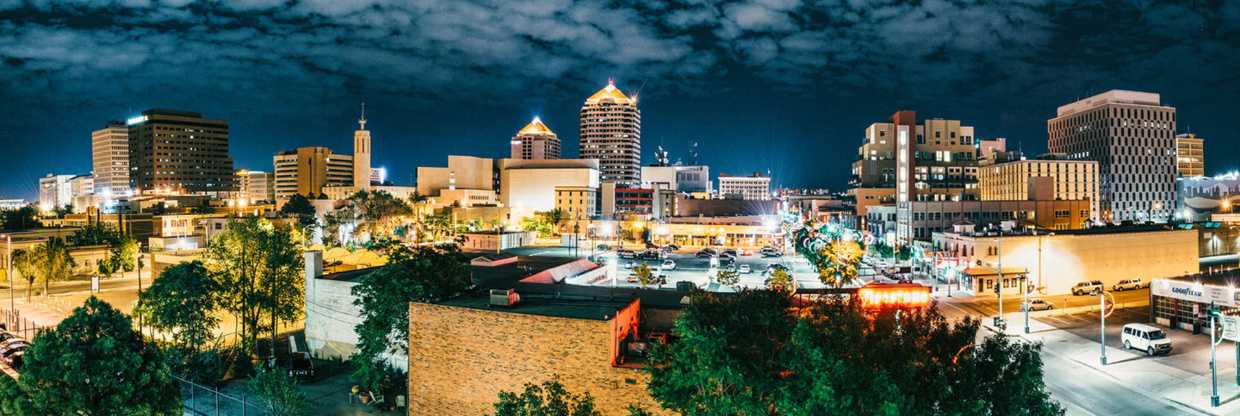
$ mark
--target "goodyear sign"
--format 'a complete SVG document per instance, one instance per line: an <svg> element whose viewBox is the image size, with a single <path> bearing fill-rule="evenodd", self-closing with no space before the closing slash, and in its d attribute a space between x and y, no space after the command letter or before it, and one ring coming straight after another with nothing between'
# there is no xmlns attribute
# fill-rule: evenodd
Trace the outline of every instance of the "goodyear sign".
<svg viewBox="0 0 1240 416"><path fill-rule="evenodd" d="M1196 302L1207 305L1211 303L1221 306L1237 306L1235 289L1227 287L1208 285L1187 281L1157 279L1151 282L1151 291L1153 295Z"/></svg>

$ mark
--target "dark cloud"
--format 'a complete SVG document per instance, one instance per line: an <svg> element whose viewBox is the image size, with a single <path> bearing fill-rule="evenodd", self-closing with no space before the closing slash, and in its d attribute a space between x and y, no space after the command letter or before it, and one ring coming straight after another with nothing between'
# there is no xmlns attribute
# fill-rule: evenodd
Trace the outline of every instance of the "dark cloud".
<svg viewBox="0 0 1240 416"><path fill-rule="evenodd" d="M347 143L349 113L364 98L390 113L388 158L398 172L438 160L445 151L501 155L505 136L532 113L543 113L567 142L575 142L575 106L608 77L618 78L625 89L640 89L646 111L645 141L669 140L674 151L693 138L723 145L709 151L723 170L777 169L790 184L842 185L845 169L817 171L814 151L852 146L864 126L897 108L916 108L930 115L966 119L987 136L1011 136L1042 147L1045 117L1060 103L1108 88L1156 89L1204 128L1240 90L1236 79L1240 63L1233 53L1240 40L1240 2L1206 2L1190 6L1170 1L794 0L629 2L597 0L489 1L302 0L178 1L0 0L0 111L0 140L18 144L5 161L23 169L0 193L29 193L36 174L88 170L85 136L105 121L151 106L180 106L234 121L234 152L240 164L262 169L273 150L294 145ZM807 151L758 157L734 150L757 136ZM64 144L74 155L49 161L31 141ZM832 151L825 157L836 164L848 163L849 152ZM1240 155L1240 149L1218 139L1218 149Z"/></svg>

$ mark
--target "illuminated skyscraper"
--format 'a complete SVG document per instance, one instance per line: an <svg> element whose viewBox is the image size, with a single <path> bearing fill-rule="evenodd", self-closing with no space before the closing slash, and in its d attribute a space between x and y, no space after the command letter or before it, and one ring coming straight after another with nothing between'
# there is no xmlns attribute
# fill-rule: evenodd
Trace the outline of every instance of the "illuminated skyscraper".
<svg viewBox="0 0 1240 416"><path fill-rule="evenodd" d="M609 81L608 85L591 96L586 100L580 112L580 158L600 160L601 181L612 182L635 187L640 185L641 143L641 117L636 98L627 97Z"/></svg>
<svg viewBox="0 0 1240 416"><path fill-rule="evenodd" d="M94 185L98 194L118 196L124 194L130 189L129 178L129 131L125 123L118 121L111 121L103 128L92 132L92 167L94 174Z"/></svg>
<svg viewBox="0 0 1240 416"><path fill-rule="evenodd" d="M511 144L511 159L531 160L560 159L560 141L555 133L548 128L539 118L535 117L532 121L520 130L513 138Z"/></svg>
<svg viewBox="0 0 1240 416"><path fill-rule="evenodd" d="M234 186L234 173L232 160L229 154L229 126L226 120L206 119L200 113L171 110L152 109L128 120L129 162L131 189L136 192L160 192L215 193L232 191Z"/></svg>

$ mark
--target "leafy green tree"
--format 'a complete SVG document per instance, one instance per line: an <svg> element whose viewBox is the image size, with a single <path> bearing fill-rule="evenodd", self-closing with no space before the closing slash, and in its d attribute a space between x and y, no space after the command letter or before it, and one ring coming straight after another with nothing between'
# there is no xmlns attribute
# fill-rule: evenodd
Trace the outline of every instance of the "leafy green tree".
<svg viewBox="0 0 1240 416"><path fill-rule="evenodd" d="M112 262L114 262L117 269L124 272L132 272L138 267L137 263L140 252L140 245L138 241L130 236L123 236L112 242L109 248L109 255Z"/></svg>
<svg viewBox="0 0 1240 416"><path fill-rule="evenodd" d="M115 262L111 256L101 259L97 264L97 271L102 274L105 279L110 279L119 269L117 262Z"/></svg>
<svg viewBox="0 0 1240 416"><path fill-rule="evenodd" d="M814 264L819 274L819 279L828 286L840 287L854 283L857 278L860 262L864 253L860 245L855 241L839 239L831 242L825 247L821 249L817 260Z"/></svg>
<svg viewBox="0 0 1240 416"><path fill-rule="evenodd" d="M113 227L101 222L96 221L91 223L76 231L68 239L69 244L75 246L109 245L114 244L120 237L120 233Z"/></svg>
<svg viewBox="0 0 1240 416"><path fill-rule="evenodd" d="M0 211L0 219L2 219L2 229L7 232L18 231L23 231L43 226L38 219L38 212L33 206L27 206L16 209Z"/></svg>
<svg viewBox="0 0 1240 416"><path fill-rule="evenodd" d="M547 237L553 234L555 225L559 223L552 220L558 215L562 217L562 214L555 214L556 211L549 212L537 212L533 215L521 219L520 225L522 230L535 232L541 237Z"/></svg>
<svg viewBox="0 0 1240 416"><path fill-rule="evenodd" d="M717 273L716 278L717 282L722 285L727 286L734 286L739 283L740 277L739 273L736 271L728 269L720 269Z"/></svg>
<svg viewBox="0 0 1240 416"><path fill-rule="evenodd" d="M231 221L225 231L219 234L208 248L206 266L212 277L220 287L229 288L218 301L221 308L233 314L238 320L242 351L253 354L259 331L271 330L273 350L278 322L290 322L300 317L304 300L304 280L301 253L297 243L300 239L295 230L288 226L276 226L261 218L250 217Z"/></svg>
<svg viewBox="0 0 1240 416"><path fill-rule="evenodd" d="M42 261L40 258L44 253L36 247L29 249L20 249L14 250L12 262L15 269L21 275L27 286L26 291L26 296L28 302L31 298L34 284L38 279L40 274L40 265Z"/></svg>
<svg viewBox="0 0 1240 416"><path fill-rule="evenodd" d="M181 263L165 269L149 288L140 295L135 314L143 318L145 324L156 330L171 333L174 341L178 347L191 350L198 350L213 337L213 332L220 322L215 312L218 308L218 299L225 294L217 281L213 280L205 265L199 261Z"/></svg>
<svg viewBox="0 0 1240 416"><path fill-rule="evenodd" d="M50 282L67 280L71 277L73 268L76 264L64 239L56 237L51 237L46 242L31 249L35 254L38 279L43 283L43 296L49 296Z"/></svg>
<svg viewBox="0 0 1240 416"><path fill-rule="evenodd" d="M795 284L791 275L784 269L777 268L771 271L770 275L765 282L768 289L773 291L790 292L795 291Z"/></svg>
<svg viewBox="0 0 1240 416"><path fill-rule="evenodd" d="M183 413L180 390L172 377L159 349L133 330L130 319L105 302L92 296L54 329L36 337L31 348L26 352L21 376L15 386L9 386L1 396L6 414L33 415L179 415Z"/></svg>
<svg viewBox="0 0 1240 416"><path fill-rule="evenodd" d="M654 282L653 272L649 266L644 263L640 263L633 268L634 275L636 276L641 287L644 288L648 286Z"/></svg>
<svg viewBox="0 0 1240 416"><path fill-rule="evenodd" d="M524 390L519 394L506 391L499 392L493 416L601 416L601 412L595 409L593 399L589 393L578 395L568 392L562 384L555 380L545 381L542 385L524 384Z"/></svg>
<svg viewBox="0 0 1240 416"><path fill-rule="evenodd" d="M316 210L308 198L300 194L294 194L280 209L281 214L287 217L291 217L296 218L301 231L303 235L308 235L312 234L313 230L317 225Z"/></svg>
<svg viewBox="0 0 1240 416"><path fill-rule="evenodd" d="M380 390L382 380L386 373L384 361L391 355L408 356L409 302L432 302L459 294L472 285L467 259L455 245L423 246L412 248L401 245L395 245L390 248L386 265L364 276L352 290L356 304L362 311L362 323L355 327L359 340L356 354L351 358L357 370L353 376L360 384L372 391Z"/></svg>
<svg viewBox="0 0 1240 416"><path fill-rule="evenodd" d="M975 347L975 354L957 355L975 341L979 322L969 319L955 323L948 322L935 308L863 310L856 302L834 299L800 302L794 310L791 297L772 291L746 291L736 295L696 292L674 325L674 339L669 344L656 346L651 353L649 391L665 408L686 414L808 415L845 414L888 415L1057 415L1063 412L1044 389L1038 345L1017 343L998 335Z"/></svg>
<svg viewBox="0 0 1240 416"><path fill-rule="evenodd" d="M261 400L267 413L274 416L297 416L305 414L306 408L306 399L303 393L297 388L295 380L279 367L264 366L258 368L255 375L247 382L247 388Z"/></svg>

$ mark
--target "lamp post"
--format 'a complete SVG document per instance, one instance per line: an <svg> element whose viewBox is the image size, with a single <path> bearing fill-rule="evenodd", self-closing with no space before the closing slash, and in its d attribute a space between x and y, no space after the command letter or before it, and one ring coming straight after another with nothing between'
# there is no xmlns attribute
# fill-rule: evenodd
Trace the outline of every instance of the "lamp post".
<svg viewBox="0 0 1240 416"><path fill-rule="evenodd" d="M1029 318L1029 314L1030 306L1028 296L1028 277L1027 272L1023 276L1021 289L1023 294L1024 324L1024 334L1030 334Z"/></svg>
<svg viewBox="0 0 1240 416"><path fill-rule="evenodd" d="M1105 289L1102 288L1097 289L1099 297L1100 311L1100 364L1104 366L1107 365L1107 360L1105 350L1105 319L1106 315L1105 306Z"/></svg>
<svg viewBox="0 0 1240 416"><path fill-rule="evenodd" d="M996 243L997 269L998 269L996 287L996 294L998 298L998 315L996 319L995 325L1006 331L1006 322L1004 318L1002 286L1004 282L1002 264L1001 242L1002 240L1002 229L999 232L999 238L995 239Z"/></svg>
<svg viewBox="0 0 1240 416"><path fill-rule="evenodd" d="M1220 404L1220 399L1218 394L1217 377L1216 345L1223 340L1221 339L1216 340L1216 331L1217 319L1220 312L1218 308L1211 301L1211 305L1208 311L1210 318L1210 325L1211 347L1210 351L1211 357L1210 363L1211 379L1211 407L1218 407Z"/></svg>
<svg viewBox="0 0 1240 416"><path fill-rule="evenodd" d="M13 261L12 256L13 252L11 242L11 235L7 234L5 235L6 245L6 275L9 281L10 303L10 313L15 312L14 290L15 280L13 274Z"/></svg>

